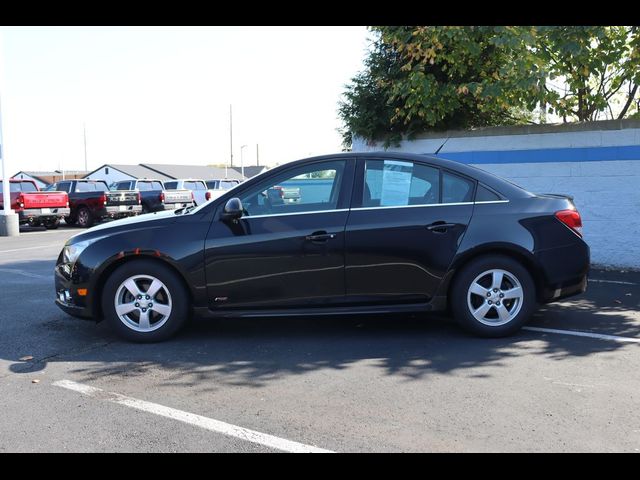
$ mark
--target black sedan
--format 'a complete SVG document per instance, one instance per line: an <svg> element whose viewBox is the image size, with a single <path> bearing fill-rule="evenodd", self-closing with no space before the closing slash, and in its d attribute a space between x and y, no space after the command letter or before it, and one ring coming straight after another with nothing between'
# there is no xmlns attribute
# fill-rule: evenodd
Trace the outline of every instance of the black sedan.
<svg viewBox="0 0 640 480"><path fill-rule="evenodd" d="M589 264L589 246L582 240L581 219L570 196L532 193L480 169L425 155L380 152L340 154L311 158L282 165L257 176L212 201L196 207L135 217L95 227L70 238L59 256L55 270L56 305L73 316L106 320L117 333L132 341L159 341L174 335L191 315L249 317L284 315L355 314L449 310L462 326L480 336L502 336L514 333L530 318L537 304L550 302L585 291ZM284 191L300 191L300 202L285 202Z"/></svg>

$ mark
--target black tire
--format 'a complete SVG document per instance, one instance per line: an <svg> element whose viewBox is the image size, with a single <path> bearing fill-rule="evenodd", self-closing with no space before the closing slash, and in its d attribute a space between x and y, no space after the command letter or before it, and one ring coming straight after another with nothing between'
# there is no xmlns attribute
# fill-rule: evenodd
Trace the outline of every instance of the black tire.
<svg viewBox="0 0 640 480"><path fill-rule="evenodd" d="M81 207L78 212L76 221L77 225L83 228L88 228L94 225L94 220L93 216L90 211L87 207Z"/></svg>
<svg viewBox="0 0 640 480"><path fill-rule="evenodd" d="M185 285L180 277L172 270L158 261L143 259L130 261L119 267L107 278L102 294L102 311L106 322L116 334L128 341L147 343L163 341L175 335L185 324L189 317L189 294ZM137 275L146 275L154 277L162 282L168 290L171 300L171 311L165 323L155 330L147 332L139 332L126 325L116 312L115 307L116 296L119 288L125 280Z"/></svg>
<svg viewBox="0 0 640 480"><path fill-rule="evenodd" d="M528 270L520 263L512 258L502 255L486 255L474 259L463 268L455 278L450 291L450 304L455 319L466 330L476 335L484 337L502 337L514 334L529 320L536 308L536 297L535 284ZM519 311L516 307L515 300L502 301L504 307L510 305L515 316L502 325L487 325L473 315L471 309L475 304L483 305L485 301L491 302L487 299L482 299L474 295L469 295L469 289L476 278L483 273L495 269L502 270L514 277L520 284L522 290ZM500 302L500 298L495 298L486 315L497 318L484 318L485 322L499 322L495 301ZM505 274L505 288L511 288L509 277ZM478 281L484 281L486 286L492 277L488 275L487 277L483 277ZM500 295L489 288L489 295Z"/></svg>
<svg viewBox="0 0 640 480"><path fill-rule="evenodd" d="M59 219L56 219L56 220L43 223L44 227L48 230L53 230L58 228L60 224L60 223Z"/></svg>

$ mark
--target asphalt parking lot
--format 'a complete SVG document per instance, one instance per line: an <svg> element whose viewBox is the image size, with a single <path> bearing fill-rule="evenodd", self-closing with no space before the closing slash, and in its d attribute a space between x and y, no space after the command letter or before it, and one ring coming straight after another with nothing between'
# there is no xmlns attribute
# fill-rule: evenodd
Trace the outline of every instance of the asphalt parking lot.
<svg viewBox="0 0 640 480"><path fill-rule="evenodd" d="M142 345L126 343L113 336L105 325L71 318L54 306L52 269L66 238L81 230L63 227L54 231L24 231L20 237L0 239L0 451L261 452L270 451L401 452L552 452L640 452L640 273L592 270L586 294L540 308L527 329L504 340L471 338L445 317L407 316L240 320L195 320L176 339L160 344Z"/></svg>

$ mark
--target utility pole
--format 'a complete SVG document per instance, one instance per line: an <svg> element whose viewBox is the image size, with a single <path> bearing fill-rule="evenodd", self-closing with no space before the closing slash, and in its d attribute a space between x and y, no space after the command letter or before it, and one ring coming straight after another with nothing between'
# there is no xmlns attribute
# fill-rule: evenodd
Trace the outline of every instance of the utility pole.
<svg viewBox="0 0 640 480"><path fill-rule="evenodd" d="M87 156L87 152L86 133L86 127L85 123L83 123L83 127L84 145L84 160L85 172L88 172Z"/></svg>
<svg viewBox="0 0 640 480"><path fill-rule="evenodd" d="M233 167L233 145L232 124L232 106L230 103L230 111L229 109L230 117L230 166Z"/></svg>

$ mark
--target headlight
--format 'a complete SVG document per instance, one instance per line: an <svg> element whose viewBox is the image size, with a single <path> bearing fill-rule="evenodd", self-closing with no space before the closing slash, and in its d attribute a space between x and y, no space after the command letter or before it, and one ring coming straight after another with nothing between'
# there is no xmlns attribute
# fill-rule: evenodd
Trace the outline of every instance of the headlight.
<svg viewBox="0 0 640 480"><path fill-rule="evenodd" d="M86 240L70 245L65 246L63 250L63 263L67 263L72 264L76 261L79 256L89 245L96 240Z"/></svg>

